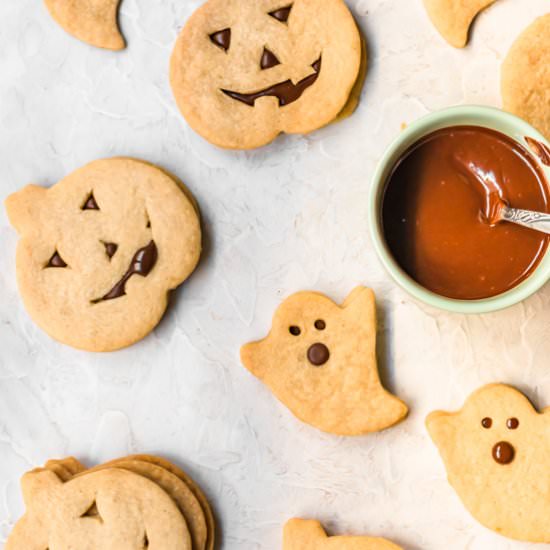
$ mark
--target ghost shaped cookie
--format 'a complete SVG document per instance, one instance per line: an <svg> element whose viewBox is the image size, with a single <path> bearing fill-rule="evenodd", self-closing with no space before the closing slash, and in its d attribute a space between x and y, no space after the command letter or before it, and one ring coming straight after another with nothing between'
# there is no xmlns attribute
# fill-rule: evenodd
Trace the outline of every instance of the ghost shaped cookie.
<svg viewBox="0 0 550 550"><path fill-rule="evenodd" d="M366 63L366 52L355 21L343 0L209 0L189 18L176 44L171 61L171 82L175 98L182 113L192 128L212 143L225 148L248 149L267 144L280 133L308 133L335 120L350 102L356 104L358 97L357 87L361 85Z"/></svg>
<svg viewBox="0 0 550 550"><path fill-rule="evenodd" d="M155 483L130 471L115 468L91 473L62 482L55 473L47 469L41 469L25 474L21 482L26 509L25 515L18 521L6 543L6 550L41 550L49 548L60 550L141 550L148 548L179 550L192 550L191 538L184 518L173 499Z"/></svg>
<svg viewBox="0 0 550 550"><path fill-rule="evenodd" d="M461 48L465 47L468 41L469 30L474 20L480 12L496 1L494 0L424 0L425 7L432 22L439 32L448 43L457 48Z"/></svg>
<svg viewBox="0 0 550 550"><path fill-rule="evenodd" d="M283 539L283 550L402 550L401 548L389 541L381 538L376 538L364 536L339 536L329 537L319 522L314 520L292 519L287 522L284 528Z"/></svg>
<svg viewBox="0 0 550 550"><path fill-rule="evenodd" d="M524 395L510 386L496 384L483 387L470 396L461 410L455 413L438 411L429 415L426 422L428 430L442 457L447 471L449 481L470 513L485 526L506 537L531 542L550 543L550 409L546 409L542 414L538 413Z"/></svg>
<svg viewBox="0 0 550 550"><path fill-rule="evenodd" d="M113 50L119 50L125 48L125 42L118 28L118 7L121 0L45 0L46 6L54 20L67 32L76 38L93 46Z"/></svg>
<svg viewBox="0 0 550 550"><path fill-rule="evenodd" d="M74 347L91 351L111 351L127 346L143 338L158 324L167 306L168 293L184 281L196 267L201 252L201 232L198 212L188 191L164 171L150 164L132 159L116 158L93 162L71 174L48 190L32 184L7 198L6 207L10 221L20 235L16 261L18 286L27 311L37 324L56 340Z"/></svg>
<svg viewBox="0 0 550 550"><path fill-rule="evenodd" d="M301 420L323 431L341 435L359 435L385 429L401 421L408 414L406 405L383 388L378 373L376 355L376 317L374 293L366 287L357 287L340 306L322 294L311 292L300 292L285 300L275 314L270 334L263 340L245 345L241 350L241 358L244 366L269 387L280 401L284 404Z"/></svg>
<svg viewBox="0 0 550 550"><path fill-rule="evenodd" d="M516 115L526 120L541 132L550 141L550 12L534 21L517 39L512 46L503 64L501 84L504 108ZM550 165L550 149L543 145L546 149L546 164ZM539 158L545 158L538 154Z"/></svg>

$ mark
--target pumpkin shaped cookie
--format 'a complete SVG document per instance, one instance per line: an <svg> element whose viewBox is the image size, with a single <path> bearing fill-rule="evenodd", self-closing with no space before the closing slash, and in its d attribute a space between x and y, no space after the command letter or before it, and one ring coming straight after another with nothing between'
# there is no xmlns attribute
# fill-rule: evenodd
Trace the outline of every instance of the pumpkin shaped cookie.
<svg viewBox="0 0 550 550"><path fill-rule="evenodd" d="M185 26L176 44L171 60L171 83L178 106L191 127L212 143L226 148L247 149L267 144L280 133L308 133L335 120L351 98L356 103L358 94L354 87L360 79L363 51L361 37L355 21L343 0L209 0L193 14Z"/></svg>
<svg viewBox="0 0 550 550"><path fill-rule="evenodd" d="M73 173L49 189L31 185L7 198L6 205L9 219L21 236L17 252L17 276L20 292L29 314L43 330L62 343L90 351L111 351L130 345L147 335L159 322L167 306L168 292L184 281L196 267L201 251L201 232L198 213L193 201L185 190L165 172L145 162L130 159L118 158L93 162Z"/></svg>
<svg viewBox="0 0 550 550"><path fill-rule="evenodd" d="M144 550L192 550L191 539L184 518L171 498L155 483L139 475L124 470L112 469L94 472L63 483L52 471L45 469L26 473L22 480L22 488L27 511L21 520L17 523L6 544L6 550L43 550L47 548L54 550Z"/></svg>

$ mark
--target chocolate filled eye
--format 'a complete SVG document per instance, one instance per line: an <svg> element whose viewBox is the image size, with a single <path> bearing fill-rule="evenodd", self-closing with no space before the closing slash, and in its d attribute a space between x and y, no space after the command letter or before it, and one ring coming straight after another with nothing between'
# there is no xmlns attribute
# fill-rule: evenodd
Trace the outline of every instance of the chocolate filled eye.
<svg viewBox="0 0 550 550"><path fill-rule="evenodd" d="M225 51L229 50L231 42L231 29L228 28L223 30L216 32L210 35L211 42L217 46Z"/></svg>
<svg viewBox="0 0 550 550"><path fill-rule="evenodd" d="M517 429L519 426L519 420L516 418L509 418L506 423L508 429L513 430Z"/></svg>
<svg viewBox="0 0 550 550"><path fill-rule="evenodd" d="M290 326L289 329L290 334L294 336L299 336L301 333L301 329L297 326Z"/></svg>
<svg viewBox="0 0 550 550"><path fill-rule="evenodd" d="M481 422L482 427L486 429L490 429L492 426L492 419L488 417L485 417Z"/></svg>
<svg viewBox="0 0 550 550"><path fill-rule="evenodd" d="M326 328L326 324L324 320L323 320L320 319L315 321L314 325L317 330L323 330Z"/></svg>
<svg viewBox="0 0 550 550"><path fill-rule="evenodd" d="M291 5L281 8L280 8L269 13L270 16L283 23L287 23L292 7L292 3Z"/></svg>
<svg viewBox="0 0 550 550"><path fill-rule="evenodd" d="M114 258L113 257L116 253L118 249L118 245L114 243L106 242L104 242L105 249L106 253L109 258L110 259Z"/></svg>
<svg viewBox="0 0 550 550"><path fill-rule="evenodd" d="M60 255L57 250L56 250L45 267L48 268L66 268L68 264L64 261Z"/></svg>
<svg viewBox="0 0 550 550"><path fill-rule="evenodd" d="M100 209L95 198L93 193L90 193L90 194L81 208L83 210L100 210Z"/></svg>

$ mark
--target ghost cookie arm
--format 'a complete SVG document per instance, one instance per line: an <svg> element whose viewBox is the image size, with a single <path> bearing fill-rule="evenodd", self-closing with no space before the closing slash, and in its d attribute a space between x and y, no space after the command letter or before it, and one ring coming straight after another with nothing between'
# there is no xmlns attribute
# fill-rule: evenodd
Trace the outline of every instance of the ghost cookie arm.
<svg viewBox="0 0 550 550"><path fill-rule="evenodd" d="M496 0L424 0L424 4L427 12L433 24L445 40L451 45L457 48L461 48L465 47L468 41L469 30L478 13L494 2Z"/></svg>
<svg viewBox="0 0 550 550"><path fill-rule="evenodd" d="M285 524L283 532L283 550L318 550L321 542L328 538L322 526L318 521L299 519L295 518L290 520Z"/></svg>

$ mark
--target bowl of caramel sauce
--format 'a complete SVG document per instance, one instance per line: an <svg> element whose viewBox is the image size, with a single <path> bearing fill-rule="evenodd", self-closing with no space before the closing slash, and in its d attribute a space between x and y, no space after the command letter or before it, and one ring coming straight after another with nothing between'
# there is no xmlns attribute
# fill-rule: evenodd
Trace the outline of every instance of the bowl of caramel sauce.
<svg viewBox="0 0 550 550"><path fill-rule="evenodd" d="M478 106L460 106L433 113L408 126L390 146L379 163L372 181L369 209L369 223L374 244L381 261L397 283L416 298L432 306L460 313L482 313L509 307L534 293L550 279L550 236L531 229L498 220L496 213L501 204L550 214L550 145L543 136L523 120L497 109Z"/></svg>

